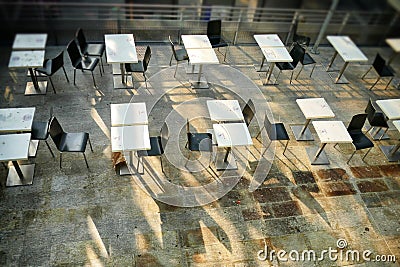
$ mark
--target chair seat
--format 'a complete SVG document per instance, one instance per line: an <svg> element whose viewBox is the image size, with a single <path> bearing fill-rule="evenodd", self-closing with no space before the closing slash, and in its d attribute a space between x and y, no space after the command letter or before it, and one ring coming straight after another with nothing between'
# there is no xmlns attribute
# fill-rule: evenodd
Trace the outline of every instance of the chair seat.
<svg viewBox="0 0 400 267"><path fill-rule="evenodd" d="M371 126L378 127L389 128L389 125L387 124L387 120L385 116L382 112L376 112L373 117L369 122Z"/></svg>
<svg viewBox="0 0 400 267"><path fill-rule="evenodd" d="M275 128L276 138L272 140L288 140L290 139L285 127L283 123L278 123L274 124Z"/></svg>
<svg viewBox="0 0 400 267"><path fill-rule="evenodd" d="M142 61L137 62L139 63L126 63L125 66L127 72L144 72L144 68L142 62Z"/></svg>
<svg viewBox="0 0 400 267"><path fill-rule="evenodd" d="M278 62L280 63L276 63L276 66L281 70L293 70L295 67L291 64L293 63L287 62Z"/></svg>
<svg viewBox="0 0 400 267"><path fill-rule="evenodd" d="M386 66L383 67L381 73L378 74L382 77L390 77L394 76L394 72L390 67L386 65Z"/></svg>
<svg viewBox="0 0 400 267"><path fill-rule="evenodd" d="M189 58L187 54L187 51L183 48L174 48L175 50L176 56L176 60L179 61L188 60Z"/></svg>
<svg viewBox="0 0 400 267"><path fill-rule="evenodd" d="M82 61L82 66L83 70L88 70L93 71L97 65L99 61L99 59L97 58L87 57L83 60Z"/></svg>
<svg viewBox="0 0 400 267"><path fill-rule="evenodd" d="M212 134L208 133L187 133L188 141L188 149L192 151L207 151L211 152L212 150Z"/></svg>
<svg viewBox="0 0 400 267"><path fill-rule="evenodd" d="M163 154L163 150L161 144L161 137L159 136L155 137L150 137L150 141L151 149L149 150L141 150L137 151L137 155L140 157L147 156L158 156Z"/></svg>
<svg viewBox="0 0 400 267"><path fill-rule="evenodd" d="M93 43L88 43L86 50L84 53L86 53L90 56L102 56L105 50L105 45L100 43L99 44Z"/></svg>
<svg viewBox="0 0 400 267"><path fill-rule="evenodd" d="M40 121L33 121L31 132L31 139L34 140L46 140L48 137L48 131L49 123L48 121L44 122Z"/></svg>
<svg viewBox="0 0 400 267"><path fill-rule="evenodd" d="M353 140L353 143L357 151L358 150L373 147L374 145L370 140L370 139L366 137L364 133L360 132L353 133L351 132L349 133Z"/></svg>
<svg viewBox="0 0 400 267"><path fill-rule="evenodd" d="M312 64L316 63L312 57L307 53L305 53L304 56L303 60L301 61L302 65L305 65Z"/></svg>
<svg viewBox="0 0 400 267"><path fill-rule="evenodd" d="M299 35L295 33L293 37L293 41L296 42L301 45L308 46L311 40L311 38L306 36Z"/></svg>
<svg viewBox="0 0 400 267"><path fill-rule="evenodd" d="M43 64L43 67L41 68L37 68L34 70L40 73L44 74L48 76L52 75L51 71L52 65L52 60L50 59L46 59Z"/></svg>
<svg viewBox="0 0 400 267"><path fill-rule="evenodd" d="M213 48L224 47L228 46L228 43L219 36L208 36L210 42Z"/></svg>
<svg viewBox="0 0 400 267"><path fill-rule="evenodd" d="M79 132L81 133L66 133L62 135L58 149L62 152L84 152L86 148L86 146L89 136L89 134L84 132Z"/></svg>

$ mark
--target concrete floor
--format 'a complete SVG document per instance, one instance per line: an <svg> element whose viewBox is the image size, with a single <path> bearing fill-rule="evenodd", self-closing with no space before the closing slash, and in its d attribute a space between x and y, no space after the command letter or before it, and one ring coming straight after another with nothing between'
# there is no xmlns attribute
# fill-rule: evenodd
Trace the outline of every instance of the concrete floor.
<svg viewBox="0 0 400 267"><path fill-rule="evenodd" d="M326 146L331 165L311 166L305 148L319 145L319 141L296 142L289 125L304 123L305 118L295 102L296 98L324 97L336 115L334 120L341 120L347 125L354 114L363 113L369 99L399 98L398 78L384 91L384 83L379 83L373 91L368 90L375 78L372 71L363 82L360 78L368 69L377 51L387 59L392 51L387 47L361 47L370 60L362 64L350 64L345 74L350 84L335 85L325 69L334 51L332 47L320 47L320 55L312 55L318 63L311 79L308 65L297 80L289 84L290 72L281 73L278 86L263 86L259 75L265 80L265 74L255 71L263 56L258 46L236 46L229 49L227 64L203 67L211 89L191 90L183 63L179 65L177 77L173 78L174 66L169 67L170 47L166 45L151 45L152 55L148 72L149 86L147 91L143 82L134 83L135 89L113 89L111 65L105 65L105 76L94 70L98 87L94 88L90 72L78 72L76 85L72 84L73 73L67 54L64 59L70 84L60 70L53 77L57 95L49 87L46 96L24 96L25 85L29 78L24 71L11 71L7 69L10 52L10 47L2 47L0 54L0 83L2 88L1 107L36 107L35 120L46 120L51 106L66 132L85 131L90 133L94 152L86 151L90 168L86 169L82 155L72 154L63 155L63 169L58 166L59 154L54 160L44 143L40 143L37 156L29 161L36 163L34 181L32 186L5 187L7 170L0 168L0 265L6 266L279 266L398 266L399 262L385 263L345 257L346 252L371 250L371 260L378 255L393 255L400 259L400 164L388 162L379 148L379 144L397 144L400 135L390 123L389 140L377 141L365 161L360 160L365 151L358 152L349 164L345 163L353 151L351 145ZM207 169L211 155L206 153L186 163L189 152L185 149L185 118L191 118L191 131L203 132L212 127L205 104L209 98L239 100L242 107L249 98L255 102L257 115L250 126L251 135L256 137L266 111L285 124L291 139L286 156L282 155L283 147L278 143L261 156L264 147L268 142L264 131L260 141L254 138L252 147L234 149L239 170L214 173ZM165 120L170 127L170 138L163 161L165 175L161 171L159 158L145 159L145 175L118 176L112 166L110 139L110 103L147 102L150 134L156 136ZM313 260L290 260L297 255L293 251L315 250L317 257ZM288 254L264 260L266 246L269 252L283 250ZM47 47L45 56L52 57L66 47ZM139 58L143 57L146 44L137 44ZM395 70L400 70L400 58L392 63ZM331 249L339 251L321 256L321 251ZM334 68L340 68L344 62L338 57ZM143 77L136 75L134 79L143 81ZM52 150L56 151L54 144L49 140ZM222 63L222 55L217 53Z"/></svg>

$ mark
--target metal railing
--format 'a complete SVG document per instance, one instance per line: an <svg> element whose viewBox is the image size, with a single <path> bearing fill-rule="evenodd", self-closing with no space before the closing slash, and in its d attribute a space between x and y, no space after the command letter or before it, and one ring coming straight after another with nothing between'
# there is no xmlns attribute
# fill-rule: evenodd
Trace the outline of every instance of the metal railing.
<svg viewBox="0 0 400 267"><path fill-rule="evenodd" d="M148 5L128 4L90 3L30 2L4 2L0 5L1 13L0 21L2 34L11 40L16 32L47 32L49 36L49 44L60 44L68 42L74 35L76 29L81 26L90 40L102 38L105 33L134 33L136 41L159 42L167 41L168 35L173 36L178 41L180 34L205 34L208 20L218 18L223 20L223 32L226 38L236 44L254 43L253 34L258 33L277 33L286 43L290 43L292 27L295 20L300 19L298 32L311 37L314 42L327 14L327 10L282 9L272 8L263 8L251 9L239 7L217 6ZM342 34L349 35L356 42L361 45L380 45L386 36L395 35L399 30L398 17L396 11L390 12L335 11L326 34Z"/></svg>

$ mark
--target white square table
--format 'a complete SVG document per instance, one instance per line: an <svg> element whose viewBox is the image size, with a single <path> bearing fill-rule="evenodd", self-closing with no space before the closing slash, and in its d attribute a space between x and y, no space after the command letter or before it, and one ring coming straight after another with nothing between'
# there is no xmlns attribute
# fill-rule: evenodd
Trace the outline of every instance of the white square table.
<svg viewBox="0 0 400 267"><path fill-rule="evenodd" d="M133 34L105 34L105 40L107 63L114 64L120 64L121 78L120 80L118 76L113 76L114 88L132 88L133 84L131 78L132 77L128 77L128 82L125 82L125 63L138 63L138 60Z"/></svg>
<svg viewBox="0 0 400 267"><path fill-rule="evenodd" d="M389 65L400 51L400 38L389 38L385 40L388 45L392 48L393 52L393 53L390 57L388 61L388 63Z"/></svg>
<svg viewBox="0 0 400 267"><path fill-rule="evenodd" d="M285 47L285 46L277 34L257 34L253 36L259 46L262 51L263 48L276 47ZM257 69L257 72L263 72L263 68L266 57L263 50L263 58L259 69L255 68Z"/></svg>
<svg viewBox="0 0 400 267"><path fill-rule="evenodd" d="M400 146L400 142L396 145L381 145L380 147L382 151L390 163L391 162L400 161L400 151L399 153ZM400 120L396 120L392 122L399 133L400 133Z"/></svg>
<svg viewBox="0 0 400 267"><path fill-rule="evenodd" d="M14 50L44 50L46 45L48 34L44 33L45 34L26 34L20 33L15 35L15 37L12 48Z"/></svg>
<svg viewBox="0 0 400 267"><path fill-rule="evenodd" d="M276 79L274 83L269 83L275 64L275 63L280 62L278 63L285 62L292 62L293 60L289 53L285 47L265 47L261 49L263 53L264 57L270 64L269 71L265 82L264 85L276 85L278 84Z"/></svg>
<svg viewBox="0 0 400 267"><path fill-rule="evenodd" d="M384 100L377 100L376 103L380 108L385 115L391 120L399 120L400 118L400 99L386 99Z"/></svg>
<svg viewBox="0 0 400 267"><path fill-rule="evenodd" d="M232 147L239 146L247 146L253 144L250 134L247 127L245 123L227 123L223 124L213 124L214 133L218 147L226 148L226 153L222 158L217 155L216 164L217 170L228 170L237 169L237 165L233 156L229 159L230 154Z"/></svg>
<svg viewBox="0 0 400 267"><path fill-rule="evenodd" d="M35 107L30 107L28 108L6 108L0 109L0 133L7 133L26 132L30 132L32 127L33 120L35 111Z"/></svg>
<svg viewBox="0 0 400 267"><path fill-rule="evenodd" d="M314 140L312 135L308 127L309 124L312 119L334 118L335 115L324 98L306 98L304 99L296 99L296 102L307 120L303 126L299 125L294 125L290 126L292 130L297 141L310 141Z"/></svg>
<svg viewBox="0 0 400 267"><path fill-rule="evenodd" d="M327 143L334 143L332 144L340 143L352 143L352 139L342 121L313 121L312 123L317 134L320 140L321 144L318 148L314 147L310 147L306 149L307 153L312 165L322 165L329 164L329 161L324 151L323 150Z"/></svg>
<svg viewBox="0 0 400 267"><path fill-rule="evenodd" d="M209 88L208 84L206 80L201 80L202 66L206 64L219 64L219 61L212 47L207 35L182 35L181 37L188 55L190 62L192 66L192 73L194 73L194 66L198 65L199 67L197 80L190 80L191 84L192 84L192 88L197 89L205 89Z"/></svg>
<svg viewBox="0 0 400 267"><path fill-rule="evenodd" d="M146 104L143 102L138 103L129 103L115 104L111 104L111 126L124 126L142 124L148 124L148 117L146 108Z"/></svg>
<svg viewBox="0 0 400 267"><path fill-rule="evenodd" d="M34 72L33 68L38 68L43 67L43 63L45 55L45 50L30 50L28 51L12 51L11 54L8 67L11 69L28 68L31 78L32 82L28 82L25 91L25 95L29 95L46 94L47 88L47 81L38 82L37 78Z"/></svg>
<svg viewBox="0 0 400 267"><path fill-rule="evenodd" d="M238 100L207 100L207 106L211 120L218 122L230 122L234 121L238 122L239 121L243 122L244 120L243 114L239 104Z"/></svg>
<svg viewBox="0 0 400 267"><path fill-rule="evenodd" d="M31 136L31 133L25 133L23 134L10 134L0 135L0 161L5 162L12 161L13 165L9 170L7 179L6 186L31 185L33 181L34 170L35 164L23 165L18 165L18 160L28 160L28 153Z"/></svg>
<svg viewBox="0 0 400 267"><path fill-rule="evenodd" d="M351 62L365 62L369 60L358 47L354 43L348 36L327 36L328 40L334 48L335 52L327 68L327 72L332 65L338 53L341 56L345 63L344 64L334 82L340 84L350 83L344 78L343 74L347 66ZM331 78L335 78L331 76Z"/></svg>
<svg viewBox="0 0 400 267"><path fill-rule="evenodd" d="M133 169L133 162L134 152L138 150L147 150L151 149L150 139L149 134L148 125L143 124L137 125L114 127L111 127L111 144L112 152L130 152L130 164ZM120 175L130 174L129 169L127 172L122 169Z"/></svg>

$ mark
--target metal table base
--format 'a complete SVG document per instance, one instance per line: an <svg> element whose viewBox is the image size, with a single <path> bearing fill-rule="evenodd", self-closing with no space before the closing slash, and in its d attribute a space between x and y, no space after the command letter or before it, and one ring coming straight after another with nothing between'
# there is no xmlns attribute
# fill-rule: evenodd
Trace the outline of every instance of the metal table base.
<svg viewBox="0 0 400 267"><path fill-rule="evenodd" d="M35 164L23 165L18 165L18 163L16 164L20 167L17 167L16 166L14 162L14 166L10 166L9 169L6 185L8 187L24 185L32 185L33 181L34 172ZM22 180L18 174L16 167L17 168L18 168L19 168L23 175L23 179Z"/></svg>
<svg viewBox="0 0 400 267"><path fill-rule="evenodd" d="M313 141L314 139L312 134L309 128L308 127L303 131L305 132L301 133L304 127L304 125L291 125L290 128L291 128L296 140L299 141Z"/></svg>
<svg viewBox="0 0 400 267"><path fill-rule="evenodd" d="M400 161L400 154L399 147L400 149L400 144L396 145L391 145L385 146L381 145L380 147L382 151L386 157L389 161L389 162L393 162Z"/></svg>
<svg viewBox="0 0 400 267"><path fill-rule="evenodd" d="M306 151L311 163L311 165L329 165L330 163L326 154L323 150L326 144L323 144L319 147L308 147L307 146Z"/></svg>

